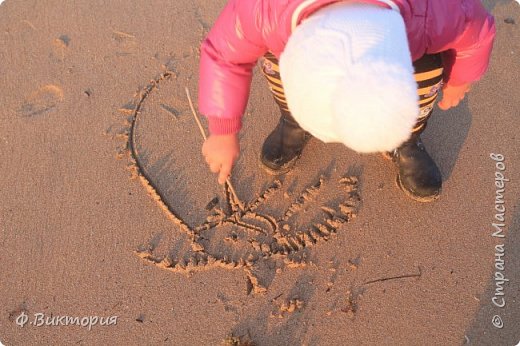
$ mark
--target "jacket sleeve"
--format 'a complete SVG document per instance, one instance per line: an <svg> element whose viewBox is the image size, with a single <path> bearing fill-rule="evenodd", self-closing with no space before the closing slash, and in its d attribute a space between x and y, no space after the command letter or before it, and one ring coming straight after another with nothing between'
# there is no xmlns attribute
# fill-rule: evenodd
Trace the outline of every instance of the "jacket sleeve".
<svg viewBox="0 0 520 346"><path fill-rule="evenodd" d="M199 96L199 106L201 113L207 117L211 134L226 134L237 133L241 127L241 120L247 104L252 77L252 70L258 60L267 50L262 43L261 36L255 29L254 9L255 1L249 0L230 0L225 7L208 35L202 43L200 63Z"/></svg>
<svg viewBox="0 0 520 346"><path fill-rule="evenodd" d="M488 13L482 5L479 0L463 0L461 3L465 18L465 28L457 38L443 54L443 58L446 71L445 76L445 81L453 85L460 85L477 81L483 76L488 67L496 30L493 16Z"/></svg>

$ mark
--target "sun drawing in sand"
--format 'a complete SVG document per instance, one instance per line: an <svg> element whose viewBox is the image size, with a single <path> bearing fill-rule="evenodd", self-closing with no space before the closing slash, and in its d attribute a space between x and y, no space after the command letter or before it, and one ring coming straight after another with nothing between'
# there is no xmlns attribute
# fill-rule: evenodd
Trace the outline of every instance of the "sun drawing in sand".
<svg viewBox="0 0 520 346"><path fill-rule="evenodd" d="M301 267L309 264L309 251L317 243L328 240L337 233L341 226L347 223L356 216L360 201L357 176L345 176L336 181L335 189L339 190L341 199L333 204L319 205L315 203L324 185L332 183L322 176L317 182L303 190L287 208L278 217L259 210L268 203L271 198L282 191L282 183L277 179L264 191L250 202L246 204L241 201L227 183L224 186L224 208L217 207L218 201L211 201L207 207L208 213L206 221L192 228L175 212L174 208L161 193L143 167L135 141L136 127L142 106L149 94L155 90L160 83L170 79L172 73L166 72L146 86L136 97L135 106L129 112L128 129L123 137L127 139L125 150L131 162L129 166L133 177L138 179L170 220L183 232L187 235L191 243L190 250L181 256L155 255L152 246L140 247L135 253L143 260L165 270L189 275L216 267L242 270L246 273L248 292L261 293L266 291L268 285L260 279L259 272L266 268ZM307 227L299 225L294 220L312 204L317 208L322 221L309 223Z"/></svg>

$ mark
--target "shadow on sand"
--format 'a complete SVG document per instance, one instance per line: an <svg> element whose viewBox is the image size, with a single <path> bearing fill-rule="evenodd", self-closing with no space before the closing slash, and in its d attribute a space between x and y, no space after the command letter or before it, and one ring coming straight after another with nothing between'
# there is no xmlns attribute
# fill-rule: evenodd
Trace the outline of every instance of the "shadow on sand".
<svg viewBox="0 0 520 346"><path fill-rule="evenodd" d="M503 271L493 267L493 273L485 291L480 298L480 307L473 321L466 332L466 344L479 345L517 345L520 340L520 330L515 321L520 321L520 310L518 304L520 297L518 286L520 282L520 272L516 268L520 268L520 200L517 200L511 223L504 228L505 238L497 238L497 245L503 244L505 267ZM497 273L502 273L509 281L502 285L495 279L495 275L501 276ZM499 316L503 323L503 328L498 328L493 325L493 320L495 316ZM496 296L497 298L496 302L501 305L505 301L505 306L501 308L494 305L492 299ZM490 256L494 256L494 253L502 253L492 248L489 248ZM490 224L488 233L490 237L493 231ZM503 292L503 296L497 295ZM504 301L500 300L504 297Z"/></svg>

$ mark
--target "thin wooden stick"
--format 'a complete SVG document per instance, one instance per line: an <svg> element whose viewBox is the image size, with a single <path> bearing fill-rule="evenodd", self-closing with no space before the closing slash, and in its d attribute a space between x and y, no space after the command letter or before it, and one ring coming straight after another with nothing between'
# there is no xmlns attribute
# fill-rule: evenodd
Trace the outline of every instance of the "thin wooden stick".
<svg viewBox="0 0 520 346"><path fill-rule="evenodd" d="M185 87L186 94L188 99L191 110L196 121L203 138L204 138L205 141L207 138L205 131L199 118L194 107L190 94L188 87ZM244 211L245 209L244 205L242 203L238 197L236 192L231 182L230 177L226 178L226 182L232 194L235 201L238 205L241 210Z"/></svg>
<svg viewBox="0 0 520 346"><path fill-rule="evenodd" d="M188 87L185 87L186 94L188 99L191 110L198 126L204 140L208 139L207 138L205 131L199 118L195 110L190 94Z"/></svg>

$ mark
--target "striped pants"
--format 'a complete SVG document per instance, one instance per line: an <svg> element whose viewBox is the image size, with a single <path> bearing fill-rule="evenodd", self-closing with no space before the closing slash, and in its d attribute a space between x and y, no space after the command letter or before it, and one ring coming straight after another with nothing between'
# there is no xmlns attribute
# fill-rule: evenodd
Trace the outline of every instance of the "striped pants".
<svg viewBox="0 0 520 346"><path fill-rule="evenodd" d="M440 54L426 55L413 63L418 88L420 115L414 128L412 133L419 134L425 129L427 121L431 114L434 104L442 85L443 73L443 67ZM261 63L262 71L268 82L269 87L273 95L276 102L282 111L290 113L287 103L279 71L279 63L276 57L272 53L268 52L263 58Z"/></svg>

